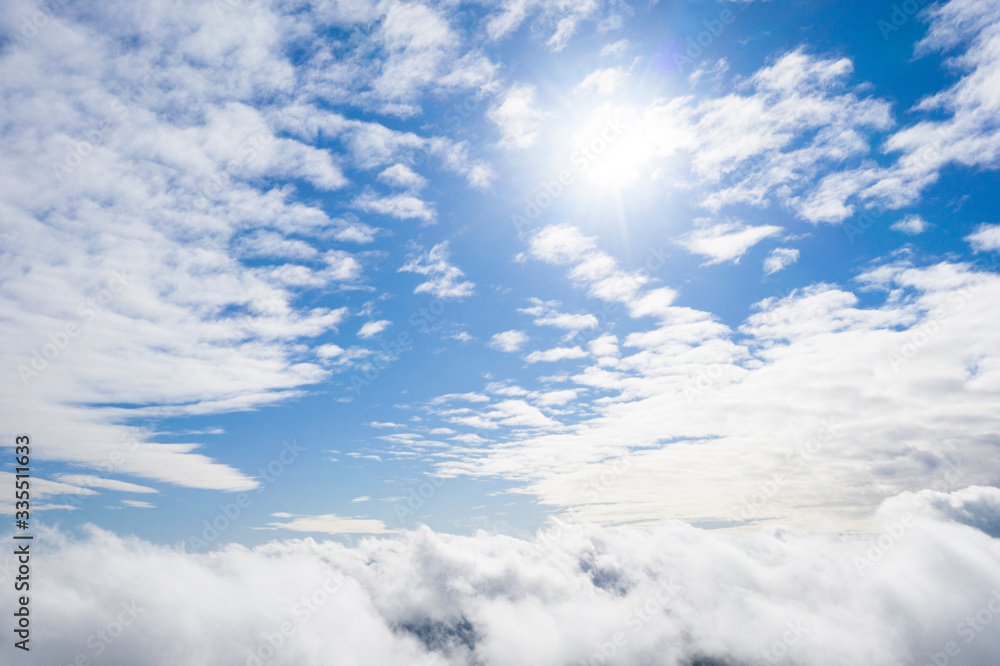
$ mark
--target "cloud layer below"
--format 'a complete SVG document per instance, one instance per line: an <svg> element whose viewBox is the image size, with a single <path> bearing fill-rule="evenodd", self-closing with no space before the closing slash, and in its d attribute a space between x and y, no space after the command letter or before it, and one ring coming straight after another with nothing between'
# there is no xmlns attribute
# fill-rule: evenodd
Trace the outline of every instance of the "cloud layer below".
<svg viewBox="0 0 1000 666"><path fill-rule="evenodd" d="M776 527L745 533L707 531L674 521L643 531L618 531L554 522L528 541L481 532L471 537L450 536L422 528L395 538L364 540L354 547L308 539L276 542L252 549L236 546L205 554L191 554L94 529L79 539L54 531L40 534L36 546L45 553L45 572L32 582L33 656L37 663L72 663L81 655L95 663L167 664L341 664L380 666L446 665L543 666L607 664L680 666L784 663L814 666L924 664L949 650L967 664L990 664L1000 646L1000 542L974 526L996 530L1000 516L1000 490L972 486L954 494L927 492L892 497L878 510L876 533L835 538ZM3 594L0 611L9 617L11 596ZM11 576L9 559L0 576Z"/></svg>

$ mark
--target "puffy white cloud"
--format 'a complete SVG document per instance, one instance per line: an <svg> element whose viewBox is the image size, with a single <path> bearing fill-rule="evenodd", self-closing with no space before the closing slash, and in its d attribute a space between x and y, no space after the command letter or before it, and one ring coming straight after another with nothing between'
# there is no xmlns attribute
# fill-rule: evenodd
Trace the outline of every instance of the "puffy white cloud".
<svg viewBox="0 0 1000 666"><path fill-rule="evenodd" d="M691 252L709 258L705 265L710 265L725 262L737 262L750 248L766 238L780 234L783 228L771 225L750 226L735 222L725 222L709 226L703 226L679 238L677 242Z"/></svg>
<svg viewBox="0 0 1000 666"><path fill-rule="evenodd" d="M535 143L540 122L548 115L537 109L536 89L528 84L519 84L510 88L499 103L488 111L487 115L503 132L503 146L519 149L527 148Z"/></svg>
<svg viewBox="0 0 1000 666"><path fill-rule="evenodd" d="M920 215L915 214L907 216L891 225L891 229L905 233L909 235L917 235L922 233L929 228L929 223Z"/></svg>
<svg viewBox="0 0 1000 666"><path fill-rule="evenodd" d="M602 96L608 96L614 93L619 86L623 83L627 75L626 71L619 67L597 69L589 74L576 86L575 91L584 93L593 91Z"/></svg>
<svg viewBox="0 0 1000 666"><path fill-rule="evenodd" d="M397 271L402 272L410 272L425 276L428 280L420 284L414 289L414 293L429 293L440 299L462 299L471 295L474 291L475 284L470 281L460 279L465 275L459 268L449 262L450 254L448 241L444 241L434 246L428 251L414 256Z"/></svg>
<svg viewBox="0 0 1000 666"><path fill-rule="evenodd" d="M351 204L362 210L393 217L402 220L417 219L432 223L436 218L436 212L432 206L418 197L408 194L396 194L385 196L380 196L371 192L366 192L356 197Z"/></svg>
<svg viewBox="0 0 1000 666"><path fill-rule="evenodd" d="M358 337L365 339L372 337L380 333L392 324L392 322L388 320L367 321L357 332Z"/></svg>
<svg viewBox="0 0 1000 666"><path fill-rule="evenodd" d="M571 225L551 225L544 227L532 236L530 240L530 254L534 258L554 264L566 264L580 260L586 253L596 247L595 239L583 236L579 229Z"/></svg>
<svg viewBox="0 0 1000 666"><path fill-rule="evenodd" d="M546 350L532 352L524 358L528 363L545 362L554 362L569 359L578 359L588 356L587 352L578 346L573 347L558 347Z"/></svg>
<svg viewBox="0 0 1000 666"><path fill-rule="evenodd" d="M405 165L398 163L385 169L378 175L378 179L387 184L407 189L412 189L416 190L421 189L426 186L426 179L421 176Z"/></svg>
<svg viewBox="0 0 1000 666"><path fill-rule="evenodd" d="M974 250L978 252L989 251L1000 251L1000 225L995 225L983 224L978 227L976 231L965 238L972 246Z"/></svg>
<svg viewBox="0 0 1000 666"><path fill-rule="evenodd" d="M640 271L627 272L619 268L617 261L607 253L597 249L596 238L584 236L576 227L566 224L544 226L529 237L529 248L527 256L557 265L574 264L568 274L576 283L588 286L588 295L606 301L632 303L638 297L639 291L649 280L649 276Z"/></svg>
<svg viewBox="0 0 1000 666"><path fill-rule="evenodd" d="M511 353L519 351L529 339L525 332L517 330L509 330L493 335L488 344L491 347L500 351Z"/></svg>
<svg viewBox="0 0 1000 666"><path fill-rule="evenodd" d="M541 326L551 326L573 331L594 328L599 324L596 316L591 314L575 314L563 313L558 310L559 303L554 301L544 302L536 298L530 298L531 306L527 308L521 308L517 311L533 316L535 324Z"/></svg>
<svg viewBox="0 0 1000 666"><path fill-rule="evenodd" d="M1000 634L991 629L1000 618L1000 548L997 540L970 526L904 506L904 518L888 503L873 531L856 535L812 535L783 527L746 532L708 531L677 522L660 523L648 530L609 530L557 521L526 540L482 532L472 536L451 536L423 528L394 537L364 539L349 547L335 541L281 540L251 549L233 545L198 555L92 529L80 538L45 529L34 542L46 556L45 575L32 580L33 628L32 654L39 663L72 663L77 657L135 664L218 663L327 664L333 652L345 663L396 666L486 664L600 664L609 659L626 666L788 662L807 665L930 663L940 654L959 652L964 664L991 664L1000 646ZM0 613L13 613L13 595L1 596ZM944 496L945 503L970 501ZM3 577L13 575L9 559Z"/></svg>
<svg viewBox="0 0 1000 666"><path fill-rule="evenodd" d="M798 261L800 253L798 249L790 248L776 248L766 257L763 263L764 273L768 275L775 273L793 264Z"/></svg>
<svg viewBox="0 0 1000 666"><path fill-rule="evenodd" d="M667 315L671 310L671 306L677 296L677 291L666 287L661 287L646 292L629 304L629 308L630 314L634 317L639 317L653 315Z"/></svg>
<svg viewBox="0 0 1000 666"><path fill-rule="evenodd" d="M581 391L580 389L564 389L544 392L532 396L532 400L536 403L542 406L560 406L575 400Z"/></svg>

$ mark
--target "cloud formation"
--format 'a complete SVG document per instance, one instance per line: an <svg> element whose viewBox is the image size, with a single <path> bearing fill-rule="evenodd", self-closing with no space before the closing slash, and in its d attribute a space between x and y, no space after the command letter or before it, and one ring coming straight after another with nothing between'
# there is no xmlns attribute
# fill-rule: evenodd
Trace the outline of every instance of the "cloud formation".
<svg viewBox="0 0 1000 666"><path fill-rule="evenodd" d="M646 531L610 530L555 521L527 540L487 533L461 538L421 528L394 538L365 539L352 546L309 539L274 542L252 549L234 546L198 555L94 529L78 537L47 529L35 543L46 553L46 573L33 582L33 622L38 638L31 655L41 663L73 663L76 658L153 666L183 663L326 665L334 652L343 663L393 666L489 664L601 664L685 666L692 664L796 663L807 666L924 664L956 649L966 663L991 664L1000 644L1000 542L975 526L998 521L996 488L970 488L957 494L894 498L881 508L875 532L835 537L777 527L755 532L712 532L676 522L661 523ZM0 612L11 614L11 595L0 597Z"/></svg>

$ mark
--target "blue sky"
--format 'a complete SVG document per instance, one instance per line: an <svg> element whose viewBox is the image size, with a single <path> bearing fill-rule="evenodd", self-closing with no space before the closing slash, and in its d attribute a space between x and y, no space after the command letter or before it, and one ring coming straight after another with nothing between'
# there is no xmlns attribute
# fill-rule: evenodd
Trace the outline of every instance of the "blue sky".
<svg viewBox="0 0 1000 666"><path fill-rule="evenodd" d="M243 491L254 499L217 541L252 544L304 533L348 539L426 525L445 532L531 534L549 515L614 527L678 519L709 527L783 523L819 531L862 531L879 502L900 492L997 484L995 433L997 194L995 12L984 3L951 2L935 8L857 3L355 3L266 5L218 1L195 10L13 5L4 24L4 294L5 433L29 432L37 443L38 521L68 528L90 523L166 544L188 541ZM839 441L761 510L740 513L748 497L832 419ZM293 440L302 449L272 481L259 473ZM892 355L925 333L929 340L899 364ZM413 511L405 499L430 482L434 493ZM942 401L963 404L960 416L935 413ZM961 482L942 475L964 464ZM949 320L926 334L939 312Z"/></svg>
<svg viewBox="0 0 1000 666"><path fill-rule="evenodd" d="M0 486L12 486L15 436L31 436L32 652L26 663L243 664L414 666L857 664L995 664L1000 648L1000 276L1000 4L992 0L872 2L540 0L168 0L137 3L10 0L0 11L0 395ZM14 618L14 557L0 554L0 616ZM13 492L0 493L5 536L15 531Z"/></svg>

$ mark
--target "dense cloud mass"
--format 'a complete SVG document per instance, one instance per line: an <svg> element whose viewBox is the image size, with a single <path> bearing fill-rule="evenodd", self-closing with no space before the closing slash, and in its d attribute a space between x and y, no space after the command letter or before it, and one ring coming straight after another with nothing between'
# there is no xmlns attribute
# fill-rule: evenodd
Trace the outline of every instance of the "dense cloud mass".
<svg viewBox="0 0 1000 666"><path fill-rule="evenodd" d="M991 664L1000 646L1000 541L981 530L1000 526L1000 490L974 486L949 495L930 491L899 496L884 503L877 514L878 533L827 537L776 526L753 532L713 532L672 521L641 532L553 522L529 541L482 532L463 538L421 528L396 538L364 540L354 547L308 539L275 542L253 549L236 546L205 554L192 554L93 529L79 538L52 530L33 545L44 554L32 592L35 629L31 663L205 664L506 665L620 664L643 665L799 664L804 665Z"/></svg>

